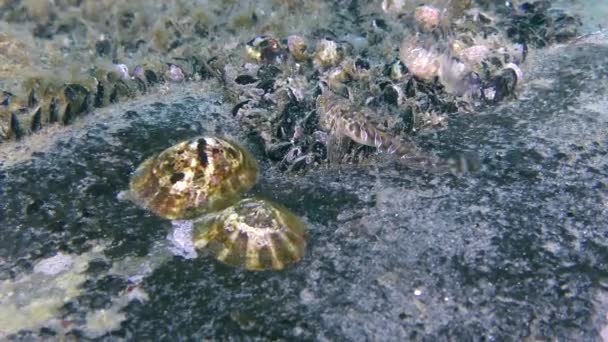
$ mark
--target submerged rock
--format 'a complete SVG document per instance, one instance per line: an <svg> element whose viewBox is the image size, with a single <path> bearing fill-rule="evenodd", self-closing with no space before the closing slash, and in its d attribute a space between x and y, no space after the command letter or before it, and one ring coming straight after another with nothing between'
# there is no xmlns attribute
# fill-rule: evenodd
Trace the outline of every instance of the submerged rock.
<svg viewBox="0 0 608 342"><path fill-rule="evenodd" d="M86 335L92 338L175 339L219 339L384 340L520 340L531 339L596 340L606 335L607 228L608 174L606 134L608 89L602 78L608 71L608 50L605 34L536 52L517 100L470 115L451 117L447 129L418 136L421 146L446 157L457 151L476 151L482 166L477 174L455 177L413 170L374 157L365 165L315 168L297 177L277 171L260 144L230 113L231 107L216 91L222 85L210 80L195 85L181 84L94 113L70 125L0 145L0 223L4 228L0 248L1 285L15 284L26 277L50 277L33 271L43 269L61 273L69 262L48 258L61 253L77 258L91 251L100 237L109 242L102 257L87 261L75 284L81 284L68 302L59 302L40 324L29 324L33 317L26 310L6 311L10 318L27 317L4 334L7 339L41 339L50 334L60 338ZM128 176L139 162L171 145L200 135L221 135L243 142L261 165L262 174L252 193L286 205L307 223L309 234L307 258L282 273L253 273L229 267L211 257L188 258L171 256L163 245L172 223L115 198L119 191L128 187ZM38 292L20 290L26 303L40 297L40 282L30 282ZM71 320L54 325L52 320L65 317Z"/></svg>

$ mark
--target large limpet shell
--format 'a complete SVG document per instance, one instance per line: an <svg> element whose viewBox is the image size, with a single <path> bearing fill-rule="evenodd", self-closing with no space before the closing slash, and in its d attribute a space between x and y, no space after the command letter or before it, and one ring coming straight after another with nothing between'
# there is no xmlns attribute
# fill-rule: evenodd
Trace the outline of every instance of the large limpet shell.
<svg viewBox="0 0 608 342"><path fill-rule="evenodd" d="M210 137L198 137L191 140L181 142L144 161L131 176L129 198L139 205L150 210L157 215L169 219L187 219L196 217L206 213L223 209L234 203L256 183L258 171L257 163L247 150L235 143L225 139Z"/></svg>
<svg viewBox="0 0 608 342"><path fill-rule="evenodd" d="M254 271L271 270L280 270L299 261L305 253L307 236L305 226L292 212L282 206L263 199L243 199L243 200L219 213L208 215L194 222L193 242L196 249L203 248L210 252L218 260L229 265L243 268Z"/></svg>

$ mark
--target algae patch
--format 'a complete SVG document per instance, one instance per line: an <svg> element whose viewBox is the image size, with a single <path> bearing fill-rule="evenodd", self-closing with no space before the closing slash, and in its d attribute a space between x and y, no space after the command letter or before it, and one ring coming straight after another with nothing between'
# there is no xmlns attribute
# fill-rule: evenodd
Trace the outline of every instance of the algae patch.
<svg viewBox="0 0 608 342"><path fill-rule="evenodd" d="M89 271L92 262L109 261L104 255L107 244L99 244L91 250L82 254L68 254L60 252L51 257L39 261L35 264L31 273L19 275L13 279L8 279L0 282L0 337L11 337L26 331L34 331L46 328L53 330L61 337L75 330L80 330L86 337L95 338L119 329L126 316L122 311L132 301L146 302L149 295L139 286L140 280L158 266L153 265L149 268L141 270L141 260L126 258L114 262L107 274L121 278L126 278L130 285L117 295L110 298L110 303L106 308L87 311L84 320L75 313L65 313L63 307L70 302L80 302L79 297L86 295L86 283L97 277L107 275ZM157 262L162 263L167 257L161 257ZM149 261L159 259L148 256Z"/></svg>
<svg viewBox="0 0 608 342"><path fill-rule="evenodd" d="M101 257L101 247L97 247L90 252L79 255L74 255L59 253L52 257L39 261L34 267L33 273L19 276L14 279L4 280L0 285L0 336L13 334L26 329L30 330L49 325L61 325L61 319L59 315L59 309L66 303L78 296L82 291L81 286L87 279L85 274L89 261Z"/></svg>

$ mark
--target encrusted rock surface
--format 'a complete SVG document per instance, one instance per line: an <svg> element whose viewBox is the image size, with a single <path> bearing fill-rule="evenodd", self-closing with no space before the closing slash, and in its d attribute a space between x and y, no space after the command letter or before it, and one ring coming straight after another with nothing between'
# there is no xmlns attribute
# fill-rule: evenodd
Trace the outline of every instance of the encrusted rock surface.
<svg viewBox="0 0 608 342"><path fill-rule="evenodd" d="M364 165L318 166L301 175L285 174L234 116L215 78L196 83L173 84L149 94L100 109L71 125L49 128L33 136L0 145L0 280L7 288L31 276L49 259L61 255L87 263L86 271L77 270L79 288L66 302L47 310L55 319L16 331L0 328L0 337L18 340L60 337L153 340L242 338L328 340L468 340L483 337L489 340L559 339L564 340L601 340L607 333L608 293L608 143L606 129L608 122L608 38L600 33L572 43L535 51L518 99L469 115L452 116L446 129L418 135L419 146L444 157L463 151L476 154L481 169L463 176L441 175L410 169L373 154ZM128 184L130 173L148 156L182 140L206 134L228 136L250 148L260 164L260 181L247 196L259 195L284 204L305 220L310 232L308 250L300 264L282 273L251 273L225 266L206 255L192 259L171 255L165 239L173 224L116 197ZM2 310L25 303L1 296Z"/></svg>

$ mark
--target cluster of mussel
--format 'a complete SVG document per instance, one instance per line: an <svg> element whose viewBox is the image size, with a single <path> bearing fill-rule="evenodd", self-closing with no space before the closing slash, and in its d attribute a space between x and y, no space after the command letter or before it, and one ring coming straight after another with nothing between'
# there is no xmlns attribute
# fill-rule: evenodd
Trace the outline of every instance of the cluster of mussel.
<svg viewBox="0 0 608 342"><path fill-rule="evenodd" d="M269 157L278 161L285 170L297 170L327 159L334 161L352 160L373 148L404 156L415 149L406 137L424 128L445 125L448 114L474 110L516 97L516 87L524 78L520 66L528 55L528 42L536 46L538 42L530 37L533 28L546 23L551 25L544 32L547 41L562 41L576 36L581 21L560 11L549 11L546 0L513 7L499 19L472 7L472 1L456 1L459 5L457 10L449 11L432 6L419 6L411 14L412 34L406 35L392 61L386 63L373 49L375 35L367 34L367 48L357 48L351 40L343 40L331 35L309 39L295 34L283 39L266 36L257 37L246 44L245 51L249 61L240 66L228 66L224 75L226 84L238 94L239 101L232 111L262 139ZM374 30L390 30L388 21L373 19ZM385 1L384 12L390 12L400 1ZM403 21L402 15L395 22Z"/></svg>
<svg viewBox="0 0 608 342"><path fill-rule="evenodd" d="M540 1L526 2L506 13L505 18L501 24L505 27L506 33L509 38L515 41L526 42L538 47L542 47L556 43L563 43L578 37L579 33L579 29L582 23L580 18L561 9L553 8L550 0L541 0Z"/></svg>
<svg viewBox="0 0 608 342"><path fill-rule="evenodd" d="M295 215L282 206L264 199L250 198L240 199L256 182L258 174L257 163L246 149L229 140L213 137L199 137L177 144L145 160L132 175L128 197L135 203L161 217L174 220L193 220L194 227L192 237L194 247L211 253L218 260L232 266L242 267L248 270L280 270L300 260L305 253L307 236L305 227Z"/></svg>
<svg viewBox="0 0 608 342"><path fill-rule="evenodd" d="M23 85L25 96L17 96L7 91L2 91L0 95L0 142L8 140L15 140L53 124L69 125L78 117L86 115L95 109L149 92L155 85L165 82L173 82L178 83L186 80L199 79L209 77L209 72L205 65L207 61L201 61L197 56L172 60L166 63L151 63L135 66L131 71L125 64L112 64L108 66L92 68L89 73L77 82L67 83L51 76L34 77L25 81Z"/></svg>
<svg viewBox="0 0 608 342"><path fill-rule="evenodd" d="M137 66L130 70L123 64L91 69L84 81L67 84L45 78L31 79L24 86L26 96L18 98L5 91L0 99L0 140L17 139L52 123L66 124L94 109L145 92L155 83L214 78L222 81L228 100L234 104L233 113L262 143L269 158L277 162L282 170L297 171L322 162L359 161L377 149L401 156L416 154L416 149L407 137L425 128L444 126L450 113L471 111L515 97L516 89L523 76L520 66L526 59L529 46L542 46L576 37L580 19L550 7L549 1L525 2L517 6L491 5L494 1L478 0L475 8L470 0L447 1L450 5L443 8L426 5L413 8L410 1L382 1L382 15L361 16L363 32L355 40L350 33L338 35L327 29L319 29L308 35L291 35L281 39L269 36L257 37L243 45L248 62L239 64L239 59L221 55L208 59L196 56ZM104 51L108 42L101 40L95 47ZM493 6L492 15L482 11L484 7Z"/></svg>
<svg viewBox="0 0 608 342"><path fill-rule="evenodd" d="M331 161L355 160L370 151L364 147L384 148L388 153L400 151L404 145L412 146L395 137L400 133L398 129L414 131L424 124L417 114L425 112L431 104L430 98L438 101L437 105L447 110L455 108L454 104L435 94L432 87L411 77L405 81L407 69L403 63L373 66L366 58L349 56L353 48L347 44L328 37L320 39L314 49L309 49L305 37L292 35L282 42L269 36L257 37L246 44L246 54L250 60L239 69L231 66L224 75L226 82L239 96L239 101L232 112L261 139L269 158L279 161L280 168L290 171L296 171L321 162L327 159ZM402 118L388 115L383 118L378 115L382 110L402 112L403 116L409 115L406 127L395 128L395 122L403 122ZM411 98L406 104L407 97L395 83L397 78L404 81ZM391 74L397 74L395 79L391 81Z"/></svg>

